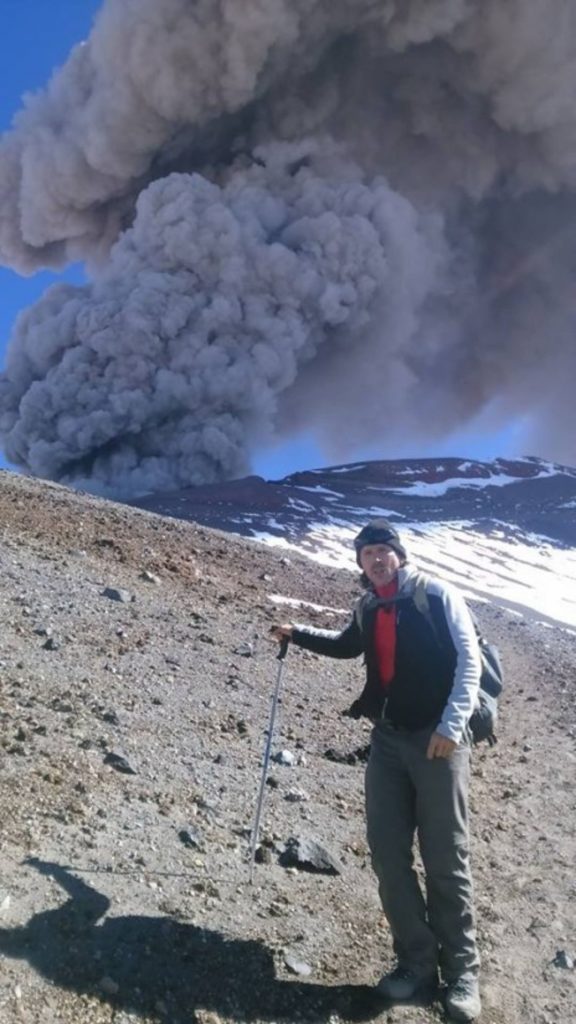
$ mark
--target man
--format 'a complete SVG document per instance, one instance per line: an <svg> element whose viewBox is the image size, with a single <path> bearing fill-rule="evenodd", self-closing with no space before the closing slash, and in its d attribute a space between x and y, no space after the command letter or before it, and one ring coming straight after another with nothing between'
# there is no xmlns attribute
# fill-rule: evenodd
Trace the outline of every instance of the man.
<svg viewBox="0 0 576 1024"><path fill-rule="evenodd" d="M470 745L468 722L477 701L480 675L480 653L473 623L463 598L453 587L425 578L426 615L415 598L419 574L407 564L407 554L397 531L387 520L374 520L361 530L354 543L366 591L347 627L339 633L292 625L274 627L275 639L287 637L298 646L331 657L350 658L365 654L366 685L348 713L354 717L367 716L374 722L366 781L366 806L368 839L383 909L390 927L397 964L380 981L377 988L387 999L404 1000L434 992L440 970L446 986L445 1005L451 1018L467 1022L480 1015L479 960L475 937L472 885L469 863L468 800ZM413 864L413 843L416 830L426 879L425 900Z"/></svg>

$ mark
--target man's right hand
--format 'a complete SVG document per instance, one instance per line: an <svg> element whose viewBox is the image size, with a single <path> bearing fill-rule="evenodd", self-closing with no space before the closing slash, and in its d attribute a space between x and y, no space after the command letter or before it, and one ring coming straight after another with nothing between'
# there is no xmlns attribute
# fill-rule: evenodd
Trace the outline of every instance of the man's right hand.
<svg viewBox="0 0 576 1024"><path fill-rule="evenodd" d="M294 627L290 624L284 624L280 625L276 625L271 627L270 633L271 637L281 643L286 639L291 640Z"/></svg>

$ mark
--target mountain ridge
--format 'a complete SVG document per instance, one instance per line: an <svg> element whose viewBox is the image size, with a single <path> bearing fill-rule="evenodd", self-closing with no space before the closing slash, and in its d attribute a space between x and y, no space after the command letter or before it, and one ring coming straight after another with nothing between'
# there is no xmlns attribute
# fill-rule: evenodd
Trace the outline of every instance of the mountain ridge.
<svg viewBox="0 0 576 1024"><path fill-rule="evenodd" d="M469 597L495 601L522 614L539 615L542 621L576 627L576 469L532 457L486 462L455 458L361 462L298 472L272 482L256 476L146 497L130 503L134 506L300 552L323 564L355 569L351 540L361 524L374 517L388 517L405 535L409 549L426 570L442 574L465 589Z"/></svg>

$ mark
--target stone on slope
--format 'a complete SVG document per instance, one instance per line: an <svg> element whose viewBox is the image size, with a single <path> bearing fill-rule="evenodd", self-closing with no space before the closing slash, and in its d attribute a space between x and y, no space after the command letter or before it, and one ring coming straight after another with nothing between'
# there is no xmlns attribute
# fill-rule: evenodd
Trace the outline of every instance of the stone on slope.
<svg viewBox="0 0 576 1024"><path fill-rule="evenodd" d="M193 848L198 849L202 843L198 832L188 825L187 827L183 828L178 832L178 836L183 845L189 848Z"/></svg>
<svg viewBox="0 0 576 1024"><path fill-rule="evenodd" d="M342 873L342 867L338 860L321 844L313 838L305 837L291 837L286 842L280 857L280 864L285 867L295 867L301 870L337 875Z"/></svg>
<svg viewBox="0 0 576 1024"><path fill-rule="evenodd" d="M123 603L130 603L134 600L134 596L128 591L124 589L111 587L107 587L100 593L105 597L113 601Z"/></svg>
<svg viewBox="0 0 576 1024"><path fill-rule="evenodd" d="M312 973L312 969L309 964L301 960L291 953L286 952L284 956L284 962L289 971L294 974L301 977L309 977Z"/></svg>
<svg viewBox="0 0 576 1024"><path fill-rule="evenodd" d="M128 761L123 755L110 751L104 756L104 764L110 765L113 768L121 773L135 775L137 774Z"/></svg>

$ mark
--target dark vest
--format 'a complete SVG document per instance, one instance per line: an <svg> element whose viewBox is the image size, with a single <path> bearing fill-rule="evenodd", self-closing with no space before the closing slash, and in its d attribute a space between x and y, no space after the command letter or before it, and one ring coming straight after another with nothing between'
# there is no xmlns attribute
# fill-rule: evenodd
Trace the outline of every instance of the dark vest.
<svg viewBox="0 0 576 1024"><path fill-rule="evenodd" d="M396 655L394 676L388 688L385 709L383 691L380 683L374 639L376 608L367 608L362 616L362 623L367 675L365 688L354 706L355 714L377 719L383 716L395 725L411 730L434 726L441 718L453 685L456 666L456 652L447 625L440 598L431 595L429 599L430 609L436 628L436 633L424 615L419 612L411 598L401 599L396 605Z"/></svg>

